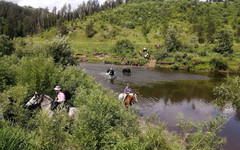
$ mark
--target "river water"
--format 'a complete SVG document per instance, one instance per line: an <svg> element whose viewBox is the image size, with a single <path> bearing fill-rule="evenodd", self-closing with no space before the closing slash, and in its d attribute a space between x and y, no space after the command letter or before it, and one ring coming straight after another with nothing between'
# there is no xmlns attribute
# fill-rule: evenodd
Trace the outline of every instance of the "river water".
<svg viewBox="0 0 240 150"><path fill-rule="evenodd" d="M109 80L105 73L110 66L111 65L99 64L93 64L83 63L79 65L90 75L94 77L97 82L101 83L104 88L110 89L116 93L122 93L127 83L129 83L134 93L137 93L138 97L138 102L131 107L136 107L139 111L140 115L149 117L154 116L158 120L166 123L167 129L170 130L179 131L179 129L176 125L178 122L177 117L181 112L187 122L190 118L194 121L201 121L208 120L208 116L214 116L220 112L227 116L232 116L236 111L231 107L227 107L221 111L211 103L214 99L213 90L214 87L222 82L225 75L213 73L198 73L180 72L158 69L143 67L129 67L132 73L131 76L126 76L122 74L122 70L127 66L113 66L117 76L114 80ZM223 147L223 149L230 150L236 150L240 149L240 114L236 114L225 124L223 130L218 134L227 138L227 142Z"/></svg>

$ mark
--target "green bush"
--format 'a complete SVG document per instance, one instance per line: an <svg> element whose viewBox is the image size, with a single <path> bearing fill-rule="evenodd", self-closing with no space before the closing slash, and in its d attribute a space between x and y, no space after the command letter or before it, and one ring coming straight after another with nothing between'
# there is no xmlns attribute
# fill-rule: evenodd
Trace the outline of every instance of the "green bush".
<svg viewBox="0 0 240 150"><path fill-rule="evenodd" d="M0 82L1 80L0 85L0 92L1 92L7 88L8 86L15 85L16 83L16 73L17 75L16 69L14 69L13 65L18 63L19 61L19 60L16 56L12 55L13 56L5 56L0 59Z"/></svg>
<svg viewBox="0 0 240 150"><path fill-rule="evenodd" d="M174 57L176 62L182 62L187 56L188 55L180 52L179 52L177 53L176 53L175 57Z"/></svg>
<svg viewBox="0 0 240 150"><path fill-rule="evenodd" d="M13 43L8 36L4 35L0 35L0 57L4 56L5 55L11 55L15 50Z"/></svg>
<svg viewBox="0 0 240 150"><path fill-rule="evenodd" d="M139 131L137 127L137 123L136 116L127 112L119 106L119 101L115 101L112 97L108 97L105 92L101 90L99 85L94 85L92 89L80 87L76 91L77 95L76 100L81 111L80 116L81 120L79 120L75 126L74 135L76 135L76 140L79 146L83 149L110 149L119 148L124 144L120 141L126 141L131 139L131 135L135 135L139 133Z"/></svg>
<svg viewBox="0 0 240 150"><path fill-rule="evenodd" d="M28 86L29 91L31 94L37 91L40 93L44 93L49 94L52 92L53 88L56 84L56 81L59 75L60 70L58 66L55 66L54 62L52 58L47 58L39 56L40 57L32 58L25 57L21 60L20 64L17 69L17 83L26 86Z"/></svg>
<svg viewBox="0 0 240 150"><path fill-rule="evenodd" d="M54 38L52 42L47 44L47 47L46 47L48 54L53 57L55 63L60 63L64 66L70 65L74 65L75 63L75 61L73 55L73 51L71 49L70 43L66 40L68 40L68 37L64 37L66 36L62 37L58 37Z"/></svg>
<svg viewBox="0 0 240 150"><path fill-rule="evenodd" d="M212 58L209 63L212 65L215 70L226 70L228 67L227 60L226 62L223 58L219 57L214 57L216 58Z"/></svg>
<svg viewBox="0 0 240 150"><path fill-rule="evenodd" d="M168 57L170 57L169 53L168 52L163 50L164 51L159 51L154 54L154 58L158 61L161 61Z"/></svg>
<svg viewBox="0 0 240 150"><path fill-rule="evenodd" d="M164 38L164 44L166 48L167 51L170 52L175 51L179 51L181 48L182 47L180 42L177 38L177 32L175 28L171 27L169 27L169 28L166 32L166 34Z"/></svg>
<svg viewBox="0 0 240 150"><path fill-rule="evenodd" d="M58 80L57 81L57 85L60 85L63 89L64 90L68 90L72 96L72 100L70 100L71 105L72 104L74 103L73 100L75 96L77 93L75 92L77 88L81 86L85 88L92 88L92 82L94 83L91 77L86 74L86 72L80 71L79 68L71 66L67 66L65 70L60 73L60 76Z"/></svg>
<svg viewBox="0 0 240 150"><path fill-rule="evenodd" d="M221 54L227 53L229 54L233 53L233 48L232 50L233 42L233 31L228 29L224 29L220 30L217 37L218 41L217 47L214 48L213 51Z"/></svg>
<svg viewBox="0 0 240 150"><path fill-rule="evenodd" d="M85 35L86 33L87 38L91 38L92 37L97 33L94 29L94 25L93 21L90 21L86 26L85 31Z"/></svg>
<svg viewBox="0 0 240 150"><path fill-rule="evenodd" d="M225 82L224 82L220 85L216 86L213 91L216 98L215 103L221 108L222 108L228 103L232 104L233 107L239 109L240 107L240 103L239 98L240 100L240 94L239 89L240 87L239 82L240 84L240 80L239 76L233 77L228 76L225 78Z"/></svg>
<svg viewBox="0 0 240 150"><path fill-rule="evenodd" d="M30 115L30 111L29 110L25 108L25 105L30 98L28 96L27 86L22 86L18 85L18 86L11 87L8 91L4 91L4 93L0 95L0 99L2 110L3 110L4 118L11 121L11 122L22 126L22 127L27 125L27 123L29 120Z"/></svg>
<svg viewBox="0 0 240 150"><path fill-rule="evenodd" d="M71 140L71 135L66 131L69 127L70 129L70 124L71 122L69 117L63 108L62 110L58 110L54 112L57 113L51 117L49 117L49 112L47 111L41 110L36 116L35 120L36 128L35 130L37 138L36 145L39 149L57 150L62 149L68 149L69 147L74 145L73 141L69 142L70 138Z"/></svg>
<svg viewBox="0 0 240 150"><path fill-rule="evenodd" d="M126 39L124 40L117 41L117 42L113 48L112 50L114 54L115 54L122 57L131 57L136 56L136 52L134 51L134 47L133 43L129 40Z"/></svg>
<svg viewBox="0 0 240 150"><path fill-rule="evenodd" d="M203 149L201 150L208 149L219 149L220 145L224 145L222 144L226 143L226 139L219 136L218 135L217 133L220 131L222 126L225 122L225 117L222 115L217 115L217 116L213 118L209 118L210 121L198 122L196 122L196 123L191 120L187 121L188 122L183 121L184 119L183 115L181 113L178 117L179 123L176 125L179 127L183 134L185 139L184 144L186 149Z"/></svg>
<svg viewBox="0 0 240 150"><path fill-rule="evenodd" d="M30 142L32 137L26 132L20 128L18 127L13 127L5 126L0 128L0 149L3 150L19 150L23 149L22 150L34 149L33 145Z"/></svg>

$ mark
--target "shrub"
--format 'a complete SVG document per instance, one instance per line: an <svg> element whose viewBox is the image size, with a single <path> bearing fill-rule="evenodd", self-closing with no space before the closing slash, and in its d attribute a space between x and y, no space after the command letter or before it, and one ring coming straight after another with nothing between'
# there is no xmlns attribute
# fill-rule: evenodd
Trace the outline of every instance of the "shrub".
<svg viewBox="0 0 240 150"><path fill-rule="evenodd" d="M92 86L91 82L93 82L91 77L86 74L86 72L80 71L79 68L78 68L71 66L67 66L65 70L60 73L60 76L58 80L57 81L57 85L59 85L65 90L69 91L72 96L72 101L71 99L70 104L72 104L74 103L73 100L75 96L77 93L75 92L78 87L81 86L85 87L86 88L91 88Z"/></svg>
<svg viewBox="0 0 240 150"><path fill-rule="evenodd" d="M239 98L240 100L240 94L239 90L240 86L240 80L239 76L233 77L228 76L225 78L225 82L224 82L220 85L216 86L213 91L216 98L215 103L221 108L222 108L228 103L230 103L234 106L232 107L239 109L240 107L240 103Z"/></svg>
<svg viewBox="0 0 240 150"><path fill-rule="evenodd" d="M223 138L219 136L218 137L217 131L218 133L221 129L221 124L222 126L225 122L225 117L222 115L218 115L214 118L209 118L210 121L200 122L195 123L191 120L184 122L184 118L182 114L181 113L178 117L179 123L176 125L179 127L183 134L185 139L184 146L185 144L186 149L219 149L221 144L222 146L226 141L227 140Z"/></svg>
<svg viewBox="0 0 240 150"><path fill-rule="evenodd" d="M31 137L27 134L28 133L22 130L22 129L18 127L13 127L5 126L0 128L0 149L5 150L18 150L22 149L27 150L34 149L33 145L30 143Z"/></svg>
<svg viewBox="0 0 240 150"><path fill-rule="evenodd" d="M175 58L175 61L180 62L182 62L187 56L187 54L184 54L180 52L176 53L176 54L174 58Z"/></svg>
<svg viewBox="0 0 240 150"><path fill-rule="evenodd" d="M4 56L5 55L11 55L15 50L13 43L8 36L4 35L0 35L0 57Z"/></svg>
<svg viewBox="0 0 240 150"><path fill-rule="evenodd" d="M88 25L87 23L85 30L85 33L87 37L87 38L91 38L92 37L97 33L94 29L94 26L93 21L90 21Z"/></svg>
<svg viewBox="0 0 240 150"><path fill-rule="evenodd" d="M170 52L180 50L181 46L180 42L177 38L177 32L173 27L169 27L169 28L166 32L166 34L164 39L164 43L167 51Z"/></svg>
<svg viewBox="0 0 240 150"><path fill-rule="evenodd" d="M62 109L63 110L59 110L55 111L56 113L57 114L52 116L54 117L49 117L49 115L48 111L43 111L45 110L40 111L36 116L35 123L36 121L36 127L35 131L38 138L36 144L36 146L40 149L46 149L53 150L66 149L70 147L70 143L72 145L74 145L72 141L70 142L69 143L70 138L70 134L67 132L66 132L69 127L71 122L69 117L68 117L66 112Z"/></svg>
<svg viewBox="0 0 240 150"><path fill-rule="evenodd" d="M123 23L123 27L126 27L130 29L134 29L135 28L135 24L131 21L126 21Z"/></svg>
<svg viewBox="0 0 240 150"><path fill-rule="evenodd" d="M213 51L221 54L227 53L229 54L233 53L233 48L232 50L233 42L233 31L228 29L224 29L220 30L217 37L218 41L217 47L214 48Z"/></svg>
<svg viewBox="0 0 240 150"><path fill-rule="evenodd" d="M168 52L163 50L164 51L159 51L154 54L154 57L157 61L161 61L168 57L169 57L169 53Z"/></svg>
<svg viewBox="0 0 240 150"><path fill-rule="evenodd" d="M28 117L30 116L30 111L24 107L28 100L28 95L27 86L23 86L19 85L17 86L11 87L8 91L4 91L4 93L0 95L0 99L2 110L3 110L4 118L11 121L16 124L18 124L25 127L29 119Z"/></svg>
<svg viewBox="0 0 240 150"><path fill-rule="evenodd" d="M134 50L134 46L132 42L130 40L127 39L118 41L117 42L113 48L112 51L117 55L123 57L127 57L125 56L131 57L136 56L136 52Z"/></svg>
<svg viewBox="0 0 240 150"><path fill-rule="evenodd" d="M40 93L44 93L49 94L52 92L52 88L56 85L56 81L60 71L59 67L55 66L55 65L52 58L46 58L42 57L38 56L40 57L32 58L25 57L21 60L20 64L17 69L17 83L23 85L28 86L30 94L35 93L33 92L38 91Z"/></svg>
<svg viewBox="0 0 240 150"><path fill-rule="evenodd" d="M220 57L214 57L216 58L212 58L209 63L212 65L215 70L226 70L228 68L227 61L226 61Z"/></svg>
<svg viewBox="0 0 240 150"><path fill-rule="evenodd" d="M74 65L75 63L75 61L73 57L73 51L71 49L70 43L66 40L68 40L68 37L61 37L63 38L56 36L51 43L48 43L46 48L48 53L53 57L55 63L60 63L64 66L70 65Z"/></svg>
<svg viewBox="0 0 240 150"><path fill-rule="evenodd" d="M5 56L0 59L0 82L1 80L0 85L0 92L1 92L7 88L7 87L11 85L15 85L16 83L16 72L14 68L12 66L13 64L17 64L19 61L19 60L16 56L12 55L13 56Z"/></svg>
<svg viewBox="0 0 240 150"><path fill-rule="evenodd" d="M119 101L115 101L110 97L106 96L106 92L102 92L99 85L94 85L92 89L80 87L77 90L77 95L76 99L81 111L80 115L81 120L78 120L77 124L75 124L74 129L74 134L79 146L83 149L112 149L120 147L125 147L128 145L123 145L124 141L132 140L131 136L139 134L139 130L137 127L137 123L136 116L127 112L119 106Z"/></svg>

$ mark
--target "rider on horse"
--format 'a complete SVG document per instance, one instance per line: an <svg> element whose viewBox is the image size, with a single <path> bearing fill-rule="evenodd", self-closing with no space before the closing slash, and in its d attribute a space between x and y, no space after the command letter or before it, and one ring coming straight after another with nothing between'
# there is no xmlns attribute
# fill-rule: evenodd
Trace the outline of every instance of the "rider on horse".
<svg viewBox="0 0 240 150"><path fill-rule="evenodd" d="M60 104L65 102L66 100L65 95L60 86L56 86L54 89L56 92L56 97L54 103L55 101L55 103L52 109L54 109Z"/></svg>
<svg viewBox="0 0 240 150"><path fill-rule="evenodd" d="M128 94L133 91L131 89L128 82L127 85L124 90L124 93Z"/></svg>
<svg viewBox="0 0 240 150"><path fill-rule="evenodd" d="M132 90L129 85L129 83L127 83L127 85L124 90L125 95L126 94L124 98L122 99L124 100L128 97L129 93L133 92L132 91Z"/></svg>

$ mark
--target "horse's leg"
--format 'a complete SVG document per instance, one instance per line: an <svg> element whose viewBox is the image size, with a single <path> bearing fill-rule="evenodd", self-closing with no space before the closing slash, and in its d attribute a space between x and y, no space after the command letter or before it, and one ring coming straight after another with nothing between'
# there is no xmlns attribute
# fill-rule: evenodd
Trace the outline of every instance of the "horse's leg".
<svg viewBox="0 0 240 150"><path fill-rule="evenodd" d="M129 104L129 100L130 101L128 97L125 102L125 108L128 108Z"/></svg>

